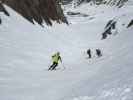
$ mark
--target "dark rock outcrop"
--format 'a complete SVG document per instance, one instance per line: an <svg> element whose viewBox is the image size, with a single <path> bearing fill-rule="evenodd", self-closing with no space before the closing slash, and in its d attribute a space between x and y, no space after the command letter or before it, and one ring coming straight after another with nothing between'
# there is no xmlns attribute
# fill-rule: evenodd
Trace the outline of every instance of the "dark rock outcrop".
<svg viewBox="0 0 133 100"><path fill-rule="evenodd" d="M133 26L133 18L129 23L127 27L128 28L132 26Z"/></svg>
<svg viewBox="0 0 133 100"><path fill-rule="evenodd" d="M102 39L106 39L108 35L111 35L112 33L112 29L116 29L116 23L118 23L114 20L109 20L104 29L105 30L102 34Z"/></svg>
<svg viewBox="0 0 133 100"><path fill-rule="evenodd" d="M88 17L89 15L83 13L77 12L68 11L67 14L67 15L71 16L75 16L84 17Z"/></svg>
<svg viewBox="0 0 133 100"><path fill-rule="evenodd" d="M105 4L105 1L103 0L74 0L76 1L72 0L74 1L74 7L81 5L83 3L90 3L92 5L96 5Z"/></svg>
<svg viewBox="0 0 133 100"><path fill-rule="evenodd" d="M64 5L68 4L72 2L72 0L63 0L61 1L63 5Z"/></svg>
<svg viewBox="0 0 133 100"><path fill-rule="evenodd" d="M6 15L9 16L9 14L6 10L1 1L0 2L0 12L2 12ZM0 17L0 25L2 23L2 19Z"/></svg>
<svg viewBox="0 0 133 100"><path fill-rule="evenodd" d="M66 17L65 17L61 8L61 6L57 0L2 0L3 4L4 3L13 9L20 14L25 18L34 24L34 20L35 21L39 24L42 25L44 20L47 23L45 24L51 25L52 25L52 24L51 20L56 21L59 23L62 22L67 23Z"/></svg>
<svg viewBox="0 0 133 100"><path fill-rule="evenodd" d="M120 8L121 7L125 4L128 0L67 0L72 2L74 1L74 7L76 7L82 4L83 3L90 3L90 5L99 5L103 4L112 6L116 6ZM62 0L65 1L66 1L66 0Z"/></svg>
<svg viewBox="0 0 133 100"><path fill-rule="evenodd" d="M4 6L3 6L1 2L0 3L0 12L2 12L6 15L9 16L9 14L6 10Z"/></svg>
<svg viewBox="0 0 133 100"><path fill-rule="evenodd" d="M115 5L119 7L119 8L123 6L125 3L126 2L129 0L110 0L106 3L112 6Z"/></svg>

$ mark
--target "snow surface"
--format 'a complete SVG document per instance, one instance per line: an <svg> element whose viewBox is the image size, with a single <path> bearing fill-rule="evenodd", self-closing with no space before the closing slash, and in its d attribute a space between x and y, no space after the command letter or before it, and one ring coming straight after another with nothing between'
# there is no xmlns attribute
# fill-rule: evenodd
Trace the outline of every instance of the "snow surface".
<svg viewBox="0 0 133 100"><path fill-rule="evenodd" d="M133 31L132 27L127 29L126 27L130 20L132 19L133 13L132 11L133 7L132 5L127 5L120 9L108 7L103 5L99 6L90 6L85 4L75 9L69 7L65 12L70 11L76 11L90 15L88 17L74 16L67 16L70 23L70 25L61 24L61 25L54 23L53 27L46 26L43 28L38 25L33 25L12 10L10 8L6 7L9 12L11 16L7 17L1 13L0 14L3 23L0 26L0 100L133 100L133 61L132 63L133 55L133 42L132 44ZM117 20L117 29L118 33L112 35L105 40L101 40L101 34L104 30L104 28L108 21L114 18ZM47 71L47 69L51 63L51 56L55 51L60 51L63 61L63 63L58 66L59 69L55 71ZM93 52L93 59L87 59L86 49L90 48ZM102 50L103 56L99 58L95 55L95 48L99 48Z"/></svg>

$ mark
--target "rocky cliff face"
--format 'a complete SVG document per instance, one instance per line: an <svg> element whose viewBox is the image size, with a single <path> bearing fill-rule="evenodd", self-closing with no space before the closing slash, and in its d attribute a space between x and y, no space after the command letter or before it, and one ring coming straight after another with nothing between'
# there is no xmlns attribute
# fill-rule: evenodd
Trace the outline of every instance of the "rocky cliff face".
<svg viewBox="0 0 133 100"><path fill-rule="evenodd" d="M73 2L74 6L78 6L83 3L90 3L92 5L97 5L104 4L112 6L116 6L121 7L128 1L130 0L72 0L72 4Z"/></svg>
<svg viewBox="0 0 133 100"><path fill-rule="evenodd" d="M67 23L67 21L65 17L61 8L61 6L57 0L1 0L3 3L7 5L13 9L17 12L19 13L28 20L34 24L34 20L35 21L39 24L42 25L44 20L47 23L45 24L52 25L52 21L51 23L52 19L53 21L57 21L58 23L63 22Z"/></svg>
<svg viewBox="0 0 133 100"><path fill-rule="evenodd" d="M111 5L111 6L115 5L119 7L121 7L129 0L106 0L107 4Z"/></svg>
<svg viewBox="0 0 133 100"><path fill-rule="evenodd" d="M9 16L9 14L6 10L4 6L2 4L0 0L0 12L4 13L5 15ZM1 17L0 19L0 25L2 22Z"/></svg>

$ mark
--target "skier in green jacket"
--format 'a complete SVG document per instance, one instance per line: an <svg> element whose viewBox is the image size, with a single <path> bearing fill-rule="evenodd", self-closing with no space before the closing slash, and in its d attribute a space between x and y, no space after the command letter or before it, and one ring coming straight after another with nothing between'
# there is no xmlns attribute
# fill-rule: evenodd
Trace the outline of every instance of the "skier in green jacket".
<svg viewBox="0 0 133 100"><path fill-rule="evenodd" d="M59 52L55 53L52 57L52 59L53 63L48 70L55 70L58 65L59 59L61 63L62 61L62 60Z"/></svg>

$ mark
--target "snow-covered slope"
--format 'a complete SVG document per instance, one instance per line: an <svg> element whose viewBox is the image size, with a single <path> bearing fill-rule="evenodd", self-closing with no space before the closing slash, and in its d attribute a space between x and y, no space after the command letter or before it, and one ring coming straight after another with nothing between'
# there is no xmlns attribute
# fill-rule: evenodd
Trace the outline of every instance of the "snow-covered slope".
<svg viewBox="0 0 133 100"><path fill-rule="evenodd" d="M96 6L90 6L86 4L81 6L80 8L72 9L67 8L66 12L71 10L71 11L84 13L89 15L88 17L76 16L68 16L68 19L71 24L68 26L64 24L59 25L55 23L53 27L46 26L43 28L35 24L35 26L28 22L9 8L6 7L11 17L8 17L0 13L1 18L3 22L0 26L0 99L3 100L132 100L133 98L133 67L132 69L133 63L132 61L133 57L132 49L133 51L132 35L133 37L132 31L133 31L132 27L127 29L126 27L129 22L132 18L133 14L132 9L133 7L128 5L120 9L116 8L112 8L102 5L98 7ZM117 18L117 29L118 33L112 35L105 40L101 40L101 34L104 30L104 28L108 21L113 18ZM59 64L59 70L53 71L47 71L48 66L50 66L51 59L51 55L56 51L60 51L63 60L63 64ZM100 48L104 54L101 58L97 58L95 54L95 48ZM87 56L85 52L89 47L93 52L93 59L86 59Z"/></svg>

